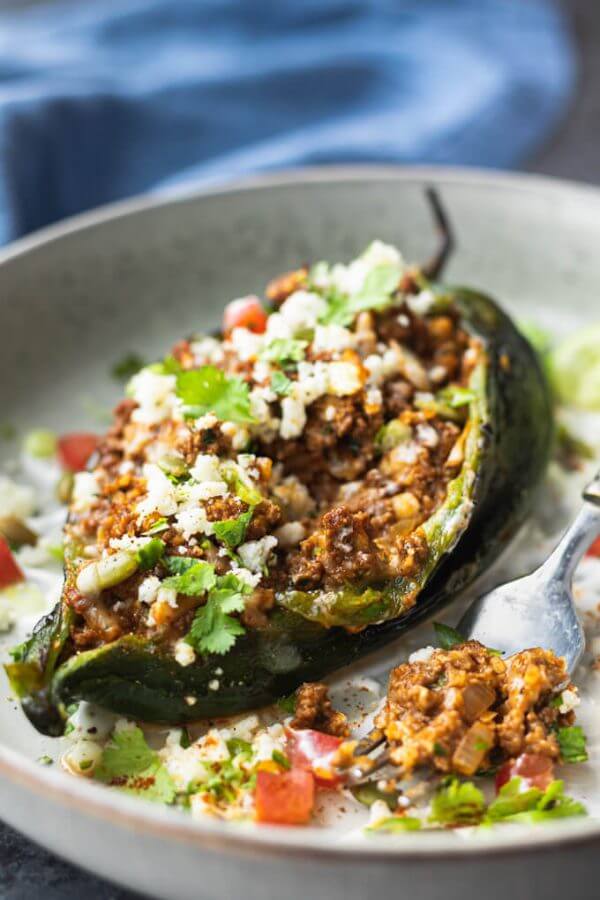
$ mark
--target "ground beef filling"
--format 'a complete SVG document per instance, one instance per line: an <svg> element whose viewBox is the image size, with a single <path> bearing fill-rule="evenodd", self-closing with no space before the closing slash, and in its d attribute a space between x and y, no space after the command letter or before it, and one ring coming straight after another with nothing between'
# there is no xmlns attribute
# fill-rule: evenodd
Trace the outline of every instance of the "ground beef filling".
<svg viewBox="0 0 600 900"><path fill-rule="evenodd" d="M562 690L577 691L569 680L564 660L549 651L538 648L526 650L504 660L476 641L470 641L449 650L433 650L429 658L400 665L390 675L387 703L375 721L388 740L392 762L406 774L425 765L443 773L454 773L469 776L525 753L538 754L558 761L561 751L555 733L557 727L573 724L573 712L560 712L560 705L552 702Z"/></svg>
<svg viewBox="0 0 600 900"><path fill-rule="evenodd" d="M346 716L333 708L328 692L327 686L321 682L303 684L296 692L294 717L290 726L295 729L314 729L338 737L346 737L349 733L349 728Z"/></svg>
<svg viewBox="0 0 600 900"><path fill-rule="evenodd" d="M457 475L463 462L462 446L467 410L463 407L448 415L421 401L450 384L465 385L482 349L464 332L454 311L417 317L406 304L380 313L361 312L352 327L356 338L355 349L346 353L360 365L372 355L394 347L402 364L373 391L368 385L350 396L323 395L306 407L306 425L295 439L253 436L251 446L263 500L255 505L245 540L258 542L267 535L283 533L289 523L301 540L279 537L269 564L240 617L247 628L265 628L279 590L333 590L349 584L415 575L428 557L428 545L422 525L444 501L449 481ZM144 465L155 460L155 448L171 448L175 466L192 467L199 453L235 461L238 453L232 433L215 420L204 424L167 420L141 428L136 419L136 403L129 398L117 405L113 424L99 446L96 469L102 486L98 497L84 513L71 509L66 537L74 545L88 545L90 554L111 552L118 542L152 530L162 517L152 512L141 523L135 507L145 490ZM155 569L134 575L92 600L79 595L72 583L65 588L65 597L77 614L72 633L79 648L97 646L132 631L171 640L184 634L203 598L181 598L159 621L137 597L143 579L166 577L160 563ZM159 532L168 556L180 554L209 562L220 576L232 570L233 561L211 538L188 540L172 521ZM232 520L248 511L250 503L233 495L209 498L203 505L209 523ZM276 307L306 282L306 268L282 276L270 285L266 295ZM228 348L217 365L253 383L253 363L242 359ZM183 340L173 348L173 356L185 370L197 366L190 341ZM391 420L410 437L396 445L381 438ZM308 361L328 360L328 353L316 353L311 344L306 351ZM298 375L292 369L286 373L292 382Z"/></svg>

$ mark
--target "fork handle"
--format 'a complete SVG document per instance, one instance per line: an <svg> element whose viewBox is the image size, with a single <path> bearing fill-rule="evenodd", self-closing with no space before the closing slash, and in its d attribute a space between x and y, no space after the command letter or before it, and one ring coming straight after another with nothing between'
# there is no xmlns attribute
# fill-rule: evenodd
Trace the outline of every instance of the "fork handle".
<svg viewBox="0 0 600 900"><path fill-rule="evenodd" d="M576 567L583 556L593 542L600 534L600 472L584 489L583 494L584 504L577 516L560 541L544 565L543 570L547 576L558 579L566 585L570 585Z"/></svg>

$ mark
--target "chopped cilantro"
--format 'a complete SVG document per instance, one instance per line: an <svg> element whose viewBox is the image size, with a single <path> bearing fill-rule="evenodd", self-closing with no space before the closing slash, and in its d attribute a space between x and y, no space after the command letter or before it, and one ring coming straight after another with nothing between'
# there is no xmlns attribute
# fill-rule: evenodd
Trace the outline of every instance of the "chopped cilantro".
<svg viewBox="0 0 600 900"><path fill-rule="evenodd" d="M490 823L509 822L531 823L587 814L583 804L564 794L564 783L559 780L552 781L544 792L538 788L522 789L521 779L513 778L501 788L496 798L490 803L486 815L486 821Z"/></svg>
<svg viewBox="0 0 600 900"><path fill-rule="evenodd" d="M165 544L160 538L152 538L150 541L138 549L136 556L139 564L139 568L143 571L150 569L163 557L165 550Z"/></svg>
<svg viewBox="0 0 600 900"><path fill-rule="evenodd" d="M394 817L384 818L364 828L366 832L394 833L410 831L420 830L422 826L421 820L417 817L401 816L392 816Z"/></svg>
<svg viewBox="0 0 600 900"><path fill-rule="evenodd" d="M272 753L272 760L283 768L287 770L291 769L291 764L287 756L279 750L275 749Z"/></svg>
<svg viewBox="0 0 600 900"><path fill-rule="evenodd" d="M362 288L359 292L350 296L335 293L330 296L328 308L320 320L326 324L332 324L349 325L359 312L372 309L381 310L390 304L391 296L398 288L401 272L399 266L387 262L372 269L366 278Z"/></svg>
<svg viewBox="0 0 600 900"><path fill-rule="evenodd" d="M279 396L285 396L290 393L292 382L282 371L275 371L271 377L270 385L273 391Z"/></svg>
<svg viewBox="0 0 600 900"><path fill-rule="evenodd" d="M171 556L166 558L166 564L171 577L165 579L162 583L164 587L173 589L186 596L199 596L212 589L215 585L217 580L213 566L204 561L189 557L179 557Z"/></svg>
<svg viewBox="0 0 600 900"><path fill-rule="evenodd" d="M181 731L180 744L181 748L187 749L191 744L189 733L186 727L182 727Z"/></svg>
<svg viewBox="0 0 600 900"><path fill-rule="evenodd" d="M254 511L252 506L248 510L236 518L232 519L215 522L213 526L215 535L217 539L231 549L233 549L243 542Z"/></svg>
<svg viewBox="0 0 600 900"><path fill-rule="evenodd" d="M178 373L176 392L183 404L183 414L193 419L210 412L214 413L220 420L241 423L249 423L254 421L250 410L249 387L240 377L226 375L222 370L212 366L205 366L198 369L182 371Z"/></svg>
<svg viewBox="0 0 600 900"><path fill-rule="evenodd" d="M52 764L53 763L53 759L48 755L41 755L43 756L39 757L37 761L42 765L46 765L47 766Z"/></svg>
<svg viewBox="0 0 600 900"><path fill-rule="evenodd" d="M261 492L250 484L241 476L239 467L225 460L220 469L221 476L227 485L231 492L236 494L241 500L251 506L256 506L263 498Z"/></svg>
<svg viewBox="0 0 600 900"><path fill-rule="evenodd" d="M115 363L111 369L111 375L115 380L120 381L128 380L140 371L146 364L144 360L136 353L129 353L120 360Z"/></svg>
<svg viewBox="0 0 600 900"><path fill-rule="evenodd" d="M433 625L439 645L442 649L448 650L457 645L464 643L465 638L455 629L442 623L435 622Z"/></svg>
<svg viewBox="0 0 600 900"><path fill-rule="evenodd" d="M137 727L127 727L113 732L110 740L103 750L102 756L94 772L94 778L106 784L117 786L129 793L135 794L157 802L172 803L176 794L175 786L168 772L162 763L159 756L147 744L142 731Z"/></svg>
<svg viewBox="0 0 600 900"><path fill-rule="evenodd" d="M586 744L586 736L581 726L570 726L558 728L556 734L560 749L561 757L564 762L573 763L584 762L588 760L588 756Z"/></svg>
<svg viewBox="0 0 600 900"><path fill-rule="evenodd" d="M444 757L448 755L448 751L444 747L444 746L437 742L434 742L433 748L433 752L435 756L442 756Z"/></svg>
<svg viewBox="0 0 600 900"><path fill-rule="evenodd" d="M478 824L485 810L485 803L483 793L471 782L462 782L454 776L446 777L432 799L429 821L444 825L457 825Z"/></svg>
<svg viewBox="0 0 600 900"><path fill-rule="evenodd" d="M460 644L464 643L467 639L463 636L455 629L445 624L435 622L433 625L438 641L439 646L443 649L448 650ZM494 648L486 647L487 651L490 655L497 656L502 656L502 651Z"/></svg>
<svg viewBox="0 0 600 900"><path fill-rule="evenodd" d="M305 356L305 351L308 345L306 340L279 338L274 338L262 351L260 355L261 359L268 362L277 363L285 369L303 360Z"/></svg>
<svg viewBox="0 0 600 900"><path fill-rule="evenodd" d="M237 637L243 635L246 631L239 621L230 614L242 612L245 606L245 595L252 589L244 582L231 573L217 578L212 570L213 580L209 590L206 604L197 610L190 629L185 639L196 650L201 653L225 654L234 644Z"/></svg>

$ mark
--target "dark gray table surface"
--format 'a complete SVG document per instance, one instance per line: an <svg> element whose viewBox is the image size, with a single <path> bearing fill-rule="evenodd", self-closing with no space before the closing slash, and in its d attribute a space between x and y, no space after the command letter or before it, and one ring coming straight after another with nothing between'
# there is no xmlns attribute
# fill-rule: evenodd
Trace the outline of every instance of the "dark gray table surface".
<svg viewBox="0 0 600 900"><path fill-rule="evenodd" d="M600 184L600 54L597 49L600 44L600 4L592 0L564 0L563 4L572 16L574 31L580 48L581 62L580 81L576 98L567 118L541 151L523 169L529 171ZM30 900L39 896L49 900L136 900L137 895L113 886L107 882L88 874L44 851L6 826L0 824L0 900Z"/></svg>

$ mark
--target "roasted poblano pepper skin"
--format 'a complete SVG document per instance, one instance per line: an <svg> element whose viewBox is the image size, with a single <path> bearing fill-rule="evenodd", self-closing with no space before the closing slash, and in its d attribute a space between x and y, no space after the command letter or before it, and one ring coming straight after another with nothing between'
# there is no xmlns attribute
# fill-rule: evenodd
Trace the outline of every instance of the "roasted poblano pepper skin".
<svg viewBox="0 0 600 900"><path fill-rule="evenodd" d="M333 609L342 608L345 616L356 606L355 625L367 625L355 634L334 624L330 628L310 619L314 596L283 594L265 629L246 631L227 655L198 657L195 663L182 668L169 651L132 634L96 649L73 655L69 640L69 609L57 609L43 622L7 669L24 710L37 729L46 734L59 735L70 703L84 698L121 714L150 722L173 724L238 713L274 702L308 680L318 679L359 659L390 642L449 601L487 567L505 547L526 516L547 464L553 438L552 407L549 389L532 350L510 320L489 297L463 288L446 291L461 314L463 326L483 341L486 359L473 388L478 395L476 412L477 438L467 450L470 476L450 485L445 518L429 536L430 556L420 582L406 585L401 578L389 585L354 585L336 598ZM403 612L403 599L418 594L418 599Z"/></svg>

